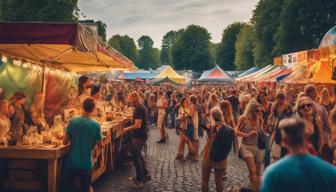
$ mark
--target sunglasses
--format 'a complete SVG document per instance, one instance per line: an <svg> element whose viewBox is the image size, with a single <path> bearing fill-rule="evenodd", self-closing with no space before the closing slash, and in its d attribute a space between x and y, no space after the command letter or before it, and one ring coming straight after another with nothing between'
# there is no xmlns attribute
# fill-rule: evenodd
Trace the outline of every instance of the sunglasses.
<svg viewBox="0 0 336 192"><path fill-rule="evenodd" d="M299 107L300 110L307 108L311 108L312 106L312 104L304 104L300 106Z"/></svg>

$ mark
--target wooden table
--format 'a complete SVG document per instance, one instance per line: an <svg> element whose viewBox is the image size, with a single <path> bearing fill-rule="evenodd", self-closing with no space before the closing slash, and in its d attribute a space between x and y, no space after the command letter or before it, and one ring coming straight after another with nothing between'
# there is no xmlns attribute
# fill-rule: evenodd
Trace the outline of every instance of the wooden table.
<svg viewBox="0 0 336 192"><path fill-rule="evenodd" d="M52 148L22 147L14 146L16 147L0 147L0 159L24 159L41 160L45 160L47 161L47 165L48 185L47 183L48 192L56 192L59 180L61 168L61 159L67 152L69 148L68 146L61 146L56 148Z"/></svg>

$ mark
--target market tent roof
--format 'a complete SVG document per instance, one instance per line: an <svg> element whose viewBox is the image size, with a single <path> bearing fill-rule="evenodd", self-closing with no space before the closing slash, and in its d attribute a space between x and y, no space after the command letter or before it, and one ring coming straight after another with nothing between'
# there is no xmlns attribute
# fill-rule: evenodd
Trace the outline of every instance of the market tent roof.
<svg viewBox="0 0 336 192"><path fill-rule="evenodd" d="M149 84L156 85L164 84L165 83L169 83L177 85L184 85L188 82L181 83L177 82L174 80L173 80L166 76L165 78L157 79L153 79L153 80L149 82Z"/></svg>
<svg viewBox="0 0 336 192"><path fill-rule="evenodd" d="M317 65L316 72L314 72L312 77L309 81L312 83L316 83L331 84L336 84L336 81L331 79L332 73L332 69L330 65L326 62L319 62Z"/></svg>
<svg viewBox="0 0 336 192"><path fill-rule="evenodd" d="M137 71L133 72L128 72L124 73L123 79L128 80L136 80L137 78L145 80L152 79L155 77L155 74L149 71Z"/></svg>
<svg viewBox="0 0 336 192"><path fill-rule="evenodd" d="M281 69L279 68L281 67L274 65L272 67L265 71L254 76L254 77L247 79L247 81L258 81L263 78L269 76L267 75L272 75L272 74L277 72Z"/></svg>
<svg viewBox="0 0 336 192"><path fill-rule="evenodd" d="M178 84L185 84L187 80L186 77L180 75L175 71L174 70L171 66L167 66L165 70L164 70L155 77L155 80L159 80L162 79L160 80L167 78L172 81L173 81Z"/></svg>
<svg viewBox="0 0 336 192"><path fill-rule="evenodd" d="M286 68L279 68L279 69L257 80L260 82L276 82L278 77L284 76L285 75L289 75L292 71L292 69Z"/></svg>
<svg viewBox="0 0 336 192"><path fill-rule="evenodd" d="M253 67L249 69L242 73L238 75L238 78L251 74L259 70L261 68L257 67Z"/></svg>
<svg viewBox="0 0 336 192"><path fill-rule="evenodd" d="M113 69L129 69L133 68L133 63L127 58L111 47L100 41L96 31L89 25L74 23L0 23L0 53L16 58L23 59L41 64L46 64L56 68L77 72L100 71L107 71Z"/></svg>
<svg viewBox="0 0 336 192"><path fill-rule="evenodd" d="M297 65L292 68L293 72L289 75L283 79L283 82L288 83L307 83L308 81L308 70L307 66L303 65Z"/></svg>
<svg viewBox="0 0 336 192"><path fill-rule="evenodd" d="M200 78L199 77L199 81L207 82L210 81L229 82L231 83L234 82L234 79L227 73L223 70L217 65L213 69L208 71L204 71Z"/></svg>
<svg viewBox="0 0 336 192"><path fill-rule="evenodd" d="M244 81L244 80L255 76L261 73L262 73L267 70L271 68L272 66L273 65L269 65L265 66L265 67L254 72L248 75L246 75L242 77L235 79L239 81Z"/></svg>

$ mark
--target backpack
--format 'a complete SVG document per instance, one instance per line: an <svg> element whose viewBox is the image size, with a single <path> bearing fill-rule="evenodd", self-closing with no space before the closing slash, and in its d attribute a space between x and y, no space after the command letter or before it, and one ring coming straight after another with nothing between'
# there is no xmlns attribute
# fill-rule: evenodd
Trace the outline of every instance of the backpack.
<svg viewBox="0 0 336 192"><path fill-rule="evenodd" d="M227 158L227 157L232 149L232 145L234 137L234 132L232 128L231 127L223 126L217 133L211 147L210 154L210 159L215 162L221 161Z"/></svg>

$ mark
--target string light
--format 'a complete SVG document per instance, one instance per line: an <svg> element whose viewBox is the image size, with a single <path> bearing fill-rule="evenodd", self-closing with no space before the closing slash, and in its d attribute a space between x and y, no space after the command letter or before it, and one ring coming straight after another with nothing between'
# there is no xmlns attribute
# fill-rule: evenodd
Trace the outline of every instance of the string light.
<svg viewBox="0 0 336 192"><path fill-rule="evenodd" d="M6 63L8 61L7 57L3 56L2 55L2 59L1 59L3 63Z"/></svg>
<svg viewBox="0 0 336 192"><path fill-rule="evenodd" d="M17 66L20 66L22 64L21 60L13 60L13 64Z"/></svg>

